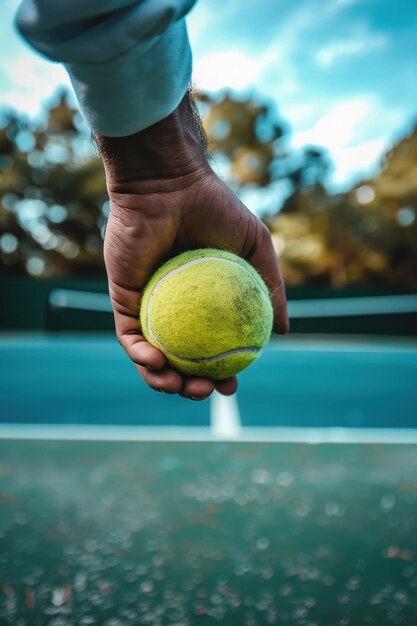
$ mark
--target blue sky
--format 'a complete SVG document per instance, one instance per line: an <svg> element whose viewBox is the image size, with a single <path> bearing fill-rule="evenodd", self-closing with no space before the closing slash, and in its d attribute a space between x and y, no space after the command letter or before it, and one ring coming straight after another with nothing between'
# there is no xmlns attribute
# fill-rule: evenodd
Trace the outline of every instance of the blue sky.
<svg viewBox="0 0 417 626"><path fill-rule="evenodd" d="M239 94L255 94L262 100L275 103L279 116L287 122L291 131L289 142L295 150L306 144L321 145L329 151L334 163L331 183L340 189L374 170L385 149L417 122L417 2L413 0L264 0L199 0L188 20L194 56L195 82L201 88L216 91L227 87ZM69 83L64 70L58 65L45 61L30 51L13 31L12 18L19 0L2 0L0 11L0 104L17 108L36 116L57 86Z"/></svg>

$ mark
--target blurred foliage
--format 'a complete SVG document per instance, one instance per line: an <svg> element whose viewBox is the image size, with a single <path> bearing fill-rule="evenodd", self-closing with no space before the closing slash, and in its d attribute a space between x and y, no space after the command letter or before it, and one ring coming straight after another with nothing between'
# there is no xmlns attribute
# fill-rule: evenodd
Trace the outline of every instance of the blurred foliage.
<svg viewBox="0 0 417 626"><path fill-rule="evenodd" d="M373 178L361 181L344 194L330 194L322 184L302 185L297 187L285 202L279 213L267 220L287 283L292 285L313 284L338 286L359 285L382 287L399 287L413 290L417 289L417 127L409 136L404 138L383 157L379 173Z"/></svg>
<svg viewBox="0 0 417 626"><path fill-rule="evenodd" d="M108 210L108 205L102 166L79 114L67 104L65 94L61 94L58 103L50 109L45 124L36 125L15 113L6 113L0 131L0 233L1 273L12 275L30 274L36 276L100 275L104 272L102 260L102 236Z"/></svg>
<svg viewBox="0 0 417 626"><path fill-rule="evenodd" d="M298 155L288 150L286 124L277 120L272 107L252 100L238 100L228 95L215 99L206 94L196 94L209 142L209 151L218 172L236 189L254 189L261 193L280 180L286 190L284 205L271 207L273 215L263 219L270 229L288 285L315 284L341 286L347 285L417 287L417 130L397 144L384 158L378 176L362 181L345 194L331 194L325 186L330 164L327 155L319 148L308 146ZM103 275L102 239L109 208L102 165L79 113L68 105L65 94L61 94L58 103L49 109L45 124L36 124L15 113L4 113L0 122L0 272L4 275L62 276Z"/></svg>

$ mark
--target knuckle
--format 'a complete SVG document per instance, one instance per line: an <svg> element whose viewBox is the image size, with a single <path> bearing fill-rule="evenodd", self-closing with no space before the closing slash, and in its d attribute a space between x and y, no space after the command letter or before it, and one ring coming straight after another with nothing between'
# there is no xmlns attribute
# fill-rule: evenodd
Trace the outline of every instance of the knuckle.
<svg viewBox="0 0 417 626"><path fill-rule="evenodd" d="M271 245L272 243L271 235L269 230L265 224L259 220L258 234L258 238L260 243L262 246Z"/></svg>
<svg viewBox="0 0 417 626"><path fill-rule="evenodd" d="M276 332L280 335L285 335L289 333L290 328L290 324L287 312L285 309L285 313L281 316L277 325L277 330Z"/></svg>
<svg viewBox="0 0 417 626"><path fill-rule="evenodd" d="M281 335L285 335L289 333L290 329L290 323L288 317L289 316L286 316L283 322L281 327L280 332Z"/></svg>
<svg viewBox="0 0 417 626"><path fill-rule="evenodd" d="M123 335L120 331L116 330L116 338L120 346L124 349L125 349L124 341L124 337Z"/></svg>

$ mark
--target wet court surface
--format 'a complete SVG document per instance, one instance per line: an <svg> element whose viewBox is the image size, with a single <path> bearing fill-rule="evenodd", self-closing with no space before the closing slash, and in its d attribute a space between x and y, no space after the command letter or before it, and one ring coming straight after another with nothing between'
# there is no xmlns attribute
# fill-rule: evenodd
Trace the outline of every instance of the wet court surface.
<svg viewBox="0 0 417 626"><path fill-rule="evenodd" d="M200 625L261 626L271 624L356 626L363 625L417 624L417 455L415 445L328 445L229 443L6 441L0 442L0 579L0 623L16 626L144 625L161 626Z"/></svg>
<svg viewBox="0 0 417 626"><path fill-rule="evenodd" d="M1 338L0 351L0 624L19 626L192 626L196 625L259 626L279 624L306 626L417 625L417 345L414 340L318 339L286 339L271 343L257 363L241 375L237 399L195 403L148 390L113 337L65 335Z"/></svg>

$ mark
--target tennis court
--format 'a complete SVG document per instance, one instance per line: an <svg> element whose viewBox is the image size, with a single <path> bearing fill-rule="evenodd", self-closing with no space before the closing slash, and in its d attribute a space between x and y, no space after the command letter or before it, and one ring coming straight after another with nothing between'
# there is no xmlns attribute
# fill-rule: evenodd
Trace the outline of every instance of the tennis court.
<svg viewBox="0 0 417 626"><path fill-rule="evenodd" d="M272 341L257 363L241 375L238 394L230 399L217 395L200 404L153 392L143 385L112 335L64 333L40 335L3 335L0 342L0 394L2 401L0 432L0 516L2 601L0 623L43 626L152 624L156 626L224 623L233 626L353 624L414 624L417 620L417 340L408 338L295 336Z"/></svg>

